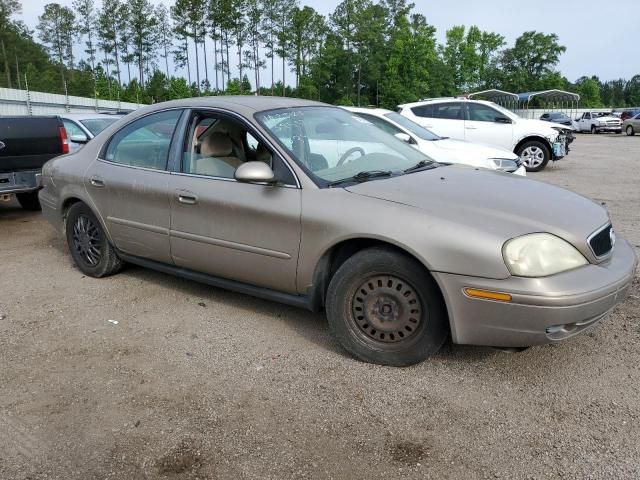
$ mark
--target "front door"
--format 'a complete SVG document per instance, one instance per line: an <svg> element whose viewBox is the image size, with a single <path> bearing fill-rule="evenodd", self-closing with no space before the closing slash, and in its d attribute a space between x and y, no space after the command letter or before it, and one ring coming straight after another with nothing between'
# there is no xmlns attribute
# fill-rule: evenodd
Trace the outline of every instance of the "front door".
<svg viewBox="0 0 640 480"><path fill-rule="evenodd" d="M500 112L487 105L476 103L468 103L465 124L465 140L474 143L484 144L505 149L510 151L514 148L513 141L513 125L511 120Z"/></svg>
<svg viewBox="0 0 640 480"><path fill-rule="evenodd" d="M91 165L85 176L85 184L117 249L129 254L171 264L169 240L170 216L169 174L167 165L174 132L183 110L170 110L149 115L136 120L123 128L112 137L100 158Z"/></svg>
<svg viewBox="0 0 640 480"><path fill-rule="evenodd" d="M184 145L181 171L171 175L171 221L170 238L172 258L177 266L229 279L290 293L296 293L296 275L300 236L301 192L293 175L282 159L274 155L264 140L240 120L210 111L193 112ZM245 161L263 161L270 164L281 183L276 186L271 185L240 183L234 179L235 168Z"/></svg>

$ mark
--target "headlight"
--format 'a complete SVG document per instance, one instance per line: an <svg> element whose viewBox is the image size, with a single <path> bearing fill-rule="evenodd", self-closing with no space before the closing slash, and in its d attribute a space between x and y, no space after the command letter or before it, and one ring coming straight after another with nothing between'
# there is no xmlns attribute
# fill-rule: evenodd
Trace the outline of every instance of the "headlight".
<svg viewBox="0 0 640 480"><path fill-rule="evenodd" d="M518 165L517 161L508 159L502 159L490 158L489 161L491 167L495 169L500 171L511 172L518 170Z"/></svg>
<svg viewBox="0 0 640 480"><path fill-rule="evenodd" d="M606 121L599 120L598 123L598 124L602 126L602 125L606 125Z"/></svg>
<svg viewBox="0 0 640 480"><path fill-rule="evenodd" d="M503 258L510 272L515 276L530 277L540 277L547 276L579 267L589 263L577 249L563 239L548 233L534 233L515 238L506 242L503 247Z"/></svg>

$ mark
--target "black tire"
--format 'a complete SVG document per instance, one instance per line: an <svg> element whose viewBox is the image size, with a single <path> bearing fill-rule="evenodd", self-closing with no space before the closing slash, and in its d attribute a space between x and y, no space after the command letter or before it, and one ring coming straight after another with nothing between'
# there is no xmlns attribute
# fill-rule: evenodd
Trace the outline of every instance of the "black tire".
<svg viewBox="0 0 640 480"><path fill-rule="evenodd" d="M34 191L16 194L17 199L23 209L31 211L41 211L41 206L38 197L38 190Z"/></svg>
<svg viewBox="0 0 640 480"><path fill-rule="evenodd" d="M544 170L551 158L551 153L549 147L540 141L534 140L530 140L520 146L515 153L522 158L525 168L527 172L538 172ZM533 153L541 152L542 158L540 163L534 163L533 158L530 158L529 151Z"/></svg>
<svg viewBox="0 0 640 480"><path fill-rule="evenodd" d="M117 254L114 248L110 243L100 223L92 211L86 204L79 202L72 205L67 214L65 224L65 230L68 246L72 257L77 267L86 275L97 278L111 275L120 271L124 263Z"/></svg>
<svg viewBox="0 0 640 480"><path fill-rule="evenodd" d="M634 129L632 125L628 125L626 128L626 134L629 136L634 136L635 134L635 133Z"/></svg>
<svg viewBox="0 0 640 480"><path fill-rule="evenodd" d="M591 128L591 134L597 134L599 133L596 127L594 126L596 125L592 125Z"/></svg>
<svg viewBox="0 0 640 480"><path fill-rule="evenodd" d="M407 255L382 247L375 247L358 252L344 262L336 272L329 285L326 301L327 318L331 332L342 346L355 357L366 362L394 366L408 366L421 362L441 348L449 334L448 320L444 303L437 284L422 265Z"/></svg>

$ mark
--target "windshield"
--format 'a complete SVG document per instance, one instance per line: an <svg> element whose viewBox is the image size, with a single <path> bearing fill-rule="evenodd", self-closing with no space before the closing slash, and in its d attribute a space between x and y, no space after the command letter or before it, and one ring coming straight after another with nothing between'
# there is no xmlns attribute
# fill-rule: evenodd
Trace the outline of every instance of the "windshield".
<svg viewBox="0 0 640 480"><path fill-rule="evenodd" d="M395 112L390 112L383 115L415 135L424 140L432 141L442 139L439 136L407 118Z"/></svg>
<svg viewBox="0 0 640 480"><path fill-rule="evenodd" d="M362 172L385 171L400 173L422 161L430 159L416 149L392 135L381 130L368 121L354 114L339 108L331 107L303 107L281 109L262 112L255 115L257 119L289 152L295 160L309 172L321 184L326 186L330 183L350 178Z"/></svg>
<svg viewBox="0 0 640 480"><path fill-rule="evenodd" d="M96 118L94 119L88 119L80 120L80 124L81 123L95 136L107 127L112 124L118 120L118 118Z"/></svg>

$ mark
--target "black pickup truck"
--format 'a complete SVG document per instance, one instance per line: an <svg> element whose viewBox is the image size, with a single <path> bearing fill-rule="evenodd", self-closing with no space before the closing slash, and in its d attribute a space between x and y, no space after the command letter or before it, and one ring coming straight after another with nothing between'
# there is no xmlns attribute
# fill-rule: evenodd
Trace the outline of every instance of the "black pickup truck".
<svg viewBox="0 0 640 480"><path fill-rule="evenodd" d="M38 191L40 184L40 175L42 167L47 161L59 155L69 152L68 138L61 119L56 116L26 116L24 117L0 117L0 200L9 200L11 195L15 194L22 207L28 210L39 210Z"/></svg>

